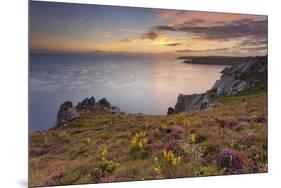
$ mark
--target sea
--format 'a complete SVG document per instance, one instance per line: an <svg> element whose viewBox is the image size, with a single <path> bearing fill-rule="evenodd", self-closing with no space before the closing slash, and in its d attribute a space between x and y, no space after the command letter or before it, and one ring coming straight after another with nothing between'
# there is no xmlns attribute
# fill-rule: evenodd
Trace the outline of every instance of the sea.
<svg viewBox="0 0 281 188"><path fill-rule="evenodd" d="M41 53L31 53L29 57L29 127L31 132L39 130L45 130L54 126L59 106L65 101L71 100L74 105L86 98L93 96L98 100L104 97L113 105L119 107L122 111L130 113L142 113L150 115L163 115L167 113L168 107L176 105L178 94L191 94L204 92L212 87L216 80L220 78L221 72L226 66L220 65L207 65L189 64L183 63L175 57L166 55L118 54L107 54L91 53L87 54Z"/></svg>

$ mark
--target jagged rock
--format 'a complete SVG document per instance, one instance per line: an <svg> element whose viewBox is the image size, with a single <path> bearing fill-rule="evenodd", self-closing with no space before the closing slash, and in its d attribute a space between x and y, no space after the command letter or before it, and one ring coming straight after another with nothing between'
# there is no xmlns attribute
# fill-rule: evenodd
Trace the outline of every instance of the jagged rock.
<svg viewBox="0 0 281 188"><path fill-rule="evenodd" d="M171 107L169 107L168 110L167 115L170 115L174 113L175 109Z"/></svg>
<svg viewBox="0 0 281 188"><path fill-rule="evenodd" d="M97 110L103 110L108 112L119 113L120 113L120 108L116 106L111 106L110 102L105 98L103 98L96 103L95 100L95 99L92 95L92 97L84 99L82 102L78 103L79 104L75 107L79 110L84 110L88 111Z"/></svg>
<svg viewBox="0 0 281 188"><path fill-rule="evenodd" d="M248 81L244 81L236 78L232 76L231 76L226 75L222 76L220 80L216 81L215 85L210 89L216 91L216 94L221 96L222 95L227 95L227 96L236 94L244 90L248 89L251 85L252 84Z"/></svg>
<svg viewBox="0 0 281 188"><path fill-rule="evenodd" d="M110 110L111 108L111 103L105 98L103 98L99 100L97 104L101 107L106 110Z"/></svg>
<svg viewBox="0 0 281 188"><path fill-rule="evenodd" d="M195 110L203 110L207 108L211 104L211 100L208 94L204 93L202 94L185 95L181 94L179 95L177 100L177 104L175 106L174 112L176 113L185 112L189 112Z"/></svg>
<svg viewBox="0 0 281 188"><path fill-rule="evenodd" d="M185 95L179 94L177 102L173 113L177 113L181 112L186 113L190 111L197 110L202 110L217 107L218 104L213 104L209 96L211 95L220 96L225 96L234 95L251 88L258 86L257 88L261 88L267 87L267 56L261 57L255 57L249 58L248 62L241 63L231 67L227 67L221 71L222 75L220 79L216 81L213 87L208 91L206 93L189 95ZM173 110L169 108L168 110L168 114Z"/></svg>
<svg viewBox="0 0 281 188"><path fill-rule="evenodd" d="M94 110L96 105L95 99L92 95L92 97L84 99L82 102L78 103L78 105L76 107L81 110L81 109Z"/></svg>
<svg viewBox="0 0 281 188"><path fill-rule="evenodd" d="M240 92L248 89L255 86L258 82L255 80L260 80L260 78L264 80L266 80L267 70L267 57L256 57L249 62L241 63L237 65L231 67L227 67L223 70L221 71L222 75L220 79L216 81L214 85L211 89L211 91L215 91L216 94L220 96L226 95L227 96L234 95Z"/></svg>
<svg viewBox="0 0 281 188"><path fill-rule="evenodd" d="M64 123L80 118L80 116L78 112L73 106L73 105L71 101L67 101L62 104L61 105L58 112L57 116L57 120L55 124L56 128L57 127L64 125Z"/></svg>

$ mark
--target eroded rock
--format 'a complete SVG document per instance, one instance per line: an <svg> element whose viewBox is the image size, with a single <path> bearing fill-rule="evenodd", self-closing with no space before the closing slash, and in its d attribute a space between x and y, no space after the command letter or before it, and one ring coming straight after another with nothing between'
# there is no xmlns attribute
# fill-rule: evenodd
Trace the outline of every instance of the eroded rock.
<svg viewBox="0 0 281 188"><path fill-rule="evenodd" d="M208 94L204 93L203 94L199 94L187 95L180 94L178 97L177 102L175 106L174 112L177 113L184 112L188 112L196 110L203 110L207 108L208 108L211 103L211 100Z"/></svg>
<svg viewBox="0 0 281 188"><path fill-rule="evenodd" d="M80 117L80 115L76 109L73 105L71 101L67 101L62 104L61 105L58 112L57 117L57 119L55 125L57 127L59 127L65 124L66 122L81 118Z"/></svg>

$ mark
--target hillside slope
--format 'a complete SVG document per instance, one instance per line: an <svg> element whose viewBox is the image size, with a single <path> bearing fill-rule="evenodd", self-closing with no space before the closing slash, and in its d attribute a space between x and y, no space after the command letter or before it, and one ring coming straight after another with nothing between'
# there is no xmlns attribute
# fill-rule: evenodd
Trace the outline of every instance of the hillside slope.
<svg viewBox="0 0 281 188"><path fill-rule="evenodd" d="M30 140L30 186L39 186L105 182L187 177L246 173L267 172L267 93L261 93L257 95L251 95L228 97L224 97L217 100L221 105L206 111L199 111L193 112L188 115L180 114L164 116L133 115L103 111L80 111L80 119L66 123L64 127L57 127L44 131L39 131L32 134Z"/></svg>
<svg viewBox="0 0 281 188"><path fill-rule="evenodd" d="M213 88L203 94L179 95L175 108L168 108L168 115L158 116L139 114L130 114L123 112L117 107L113 106L104 98L96 102L94 97L87 98L75 106L69 101L64 102L59 109L57 120L54 127L48 130L35 132L30 135L29 166L29 183L30 187L39 186L77 184L157 179L232 174L255 173L267 172L267 64L262 58L253 63L234 66L223 70L221 78L215 84Z"/></svg>

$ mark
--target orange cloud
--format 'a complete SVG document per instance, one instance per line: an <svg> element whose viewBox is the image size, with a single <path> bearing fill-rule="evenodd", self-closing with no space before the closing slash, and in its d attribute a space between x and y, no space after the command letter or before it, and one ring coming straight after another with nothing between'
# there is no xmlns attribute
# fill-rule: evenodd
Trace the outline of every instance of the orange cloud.
<svg viewBox="0 0 281 188"><path fill-rule="evenodd" d="M259 20L264 19L264 16L255 15L243 14L222 13L205 12L195 11L172 10L167 10L159 12L159 19L166 19L171 20L171 23L167 25L172 26L185 23L185 22L189 22L193 20L205 20L205 22L202 22L197 25L204 26L208 26L221 23L222 22L230 22L243 19L248 19Z"/></svg>

